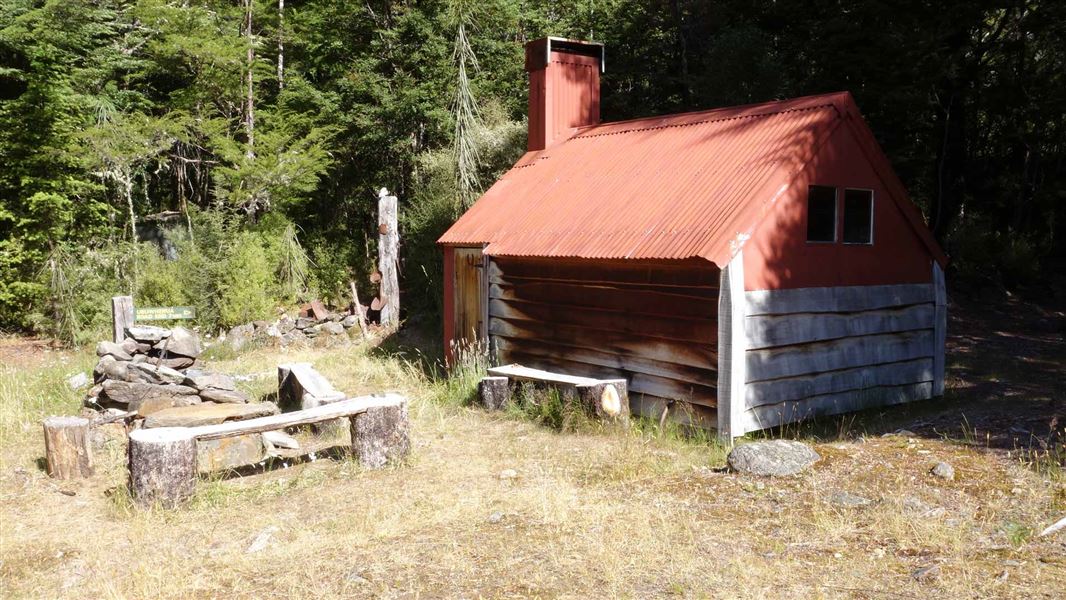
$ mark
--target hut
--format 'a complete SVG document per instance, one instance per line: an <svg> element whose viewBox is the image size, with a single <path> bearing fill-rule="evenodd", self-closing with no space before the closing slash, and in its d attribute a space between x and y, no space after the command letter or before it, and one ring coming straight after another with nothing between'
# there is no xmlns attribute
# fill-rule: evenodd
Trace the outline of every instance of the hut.
<svg viewBox="0 0 1066 600"><path fill-rule="evenodd" d="M942 253L847 92L601 124L599 79L604 67L603 45L548 37L526 45L526 67L530 79L528 152L438 240L444 251L446 353L458 342L486 342L496 361L580 375L627 379L632 412L715 428L727 438L809 417L935 397L943 393L946 313Z"/></svg>

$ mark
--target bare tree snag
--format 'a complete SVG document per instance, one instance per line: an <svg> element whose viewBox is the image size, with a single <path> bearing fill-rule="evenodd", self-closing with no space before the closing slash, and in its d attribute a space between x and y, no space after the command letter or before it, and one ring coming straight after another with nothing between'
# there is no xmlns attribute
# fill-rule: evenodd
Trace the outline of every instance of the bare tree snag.
<svg viewBox="0 0 1066 600"><path fill-rule="evenodd" d="M367 325L364 311L358 296L357 288L354 281L350 281L350 287L352 295L354 314L357 318L357 322L363 341L367 341L368 339Z"/></svg>
<svg viewBox="0 0 1066 600"><path fill-rule="evenodd" d="M46 419L43 424L45 441L48 475L57 479L69 479L91 477L94 471L93 459L89 439L89 420L78 417L53 416Z"/></svg>
<svg viewBox="0 0 1066 600"><path fill-rule="evenodd" d="M391 462L400 461L409 454L410 446L408 404L405 398L401 403L393 406L372 407L361 413L357 414L351 418L351 429L352 451L363 467L374 469L382 468Z"/></svg>
<svg viewBox="0 0 1066 600"><path fill-rule="evenodd" d="M484 408L491 410L499 410L505 407L510 401L510 396L509 379L506 377L491 376L480 379L478 386L478 395L479 401Z"/></svg>
<svg viewBox="0 0 1066 600"><path fill-rule="evenodd" d="M602 380L592 384L580 385L576 386L577 393L581 402L590 413L603 420L617 420L624 421L628 420L630 414L628 401L627 386L625 379L616 380Z"/></svg>
<svg viewBox="0 0 1066 600"><path fill-rule="evenodd" d="M247 139L246 158L251 159L255 157L254 146L254 89L253 70L255 58L253 28L253 13L254 3L250 0L244 0L245 16L246 54L246 75L247 90L245 110L245 124Z"/></svg>
<svg viewBox="0 0 1066 600"><path fill-rule="evenodd" d="M178 506L194 494L197 477L197 448L195 436L184 428L153 428L135 430L129 434L128 466L130 479L129 484L131 494L138 507L145 508L158 504L166 509Z"/></svg>
<svg viewBox="0 0 1066 600"><path fill-rule="evenodd" d="M397 197L389 194L387 188L382 188L379 192L379 263L378 268L381 274L379 299L382 326L390 329L398 326L400 309L398 275L398 261L399 243Z"/></svg>
<svg viewBox="0 0 1066 600"><path fill-rule="evenodd" d="M113 343L121 343L124 341L126 328L133 326L135 322L135 314L132 296L118 296L112 298L113 332Z"/></svg>
<svg viewBox="0 0 1066 600"><path fill-rule="evenodd" d="M278 21L277 44L278 57L277 58L277 78L279 91L284 88L284 0L278 0Z"/></svg>

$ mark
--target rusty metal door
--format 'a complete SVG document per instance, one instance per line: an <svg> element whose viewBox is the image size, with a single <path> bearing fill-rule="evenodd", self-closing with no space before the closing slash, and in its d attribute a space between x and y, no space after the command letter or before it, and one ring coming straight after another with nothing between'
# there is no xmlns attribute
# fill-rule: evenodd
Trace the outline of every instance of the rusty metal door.
<svg viewBox="0 0 1066 600"><path fill-rule="evenodd" d="M455 340L468 344L485 339L487 324L484 317L484 312L487 308L484 290L486 280L484 272L484 259L480 248L456 248L454 253L455 293Z"/></svg>

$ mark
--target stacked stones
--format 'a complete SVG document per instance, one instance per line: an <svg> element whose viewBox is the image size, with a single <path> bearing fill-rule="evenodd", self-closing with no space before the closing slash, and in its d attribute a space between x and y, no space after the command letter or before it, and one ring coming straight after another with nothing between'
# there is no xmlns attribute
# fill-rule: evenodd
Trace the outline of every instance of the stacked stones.
<svg viewBox="0 0 1066 600"><path fill-rule="evenodd" d="M226 343L239 350L255 339L273 339L283 346L295 345L310 342L316 339L330 339L344 337L354 327L358 332L358 317L354 315L347 315L335 313L326 313L319 319L312 312L311 316L300 316L294 319L288 315L284 315L274 322L258 321L234 327L226 334Z"/></svg>
<svg viewBox="0 0 1066 600"><path fill-rule="evenodd" d="M134 326L126 329L126 337L121 344L103 341L97 345L97 354L100 358L94 372L95 385L89 392L86 405L107 408L120 408L145 416L168 408L191 406L207 402L222 404L247 404L251 398L237 390L234 380L228 376L192 368L201 352L201 345L195 333L180 327L169 329L151 326Z"/></svg>

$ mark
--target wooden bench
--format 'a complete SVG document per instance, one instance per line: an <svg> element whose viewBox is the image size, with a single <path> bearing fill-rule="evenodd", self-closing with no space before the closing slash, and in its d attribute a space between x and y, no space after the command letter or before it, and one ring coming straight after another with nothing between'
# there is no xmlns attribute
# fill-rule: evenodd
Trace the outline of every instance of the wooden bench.
<svg viewBox="0 0 1066 600"><path fill-rule="evenodd" d="M573 395L589 413L604 420L627 420L630 412L628 400L627 385L625 379L598 379L553 372L513 364L487 369L489 376L482 379L479 383L479 399L484 407L495 410L503 408L510 401L510 381L524 381L558 388L566 395Z"/></svg>
<svg viewBox="0 0 1066 600"><path fill-rule="evenodd" d="M362 396L298 411L240 421L194 427L165 427L136 430L130 433L128 460L131 493L137 505L144 507L158 504L170 508L180 504L194 494L197 477L197 442L270 431L346 417L350 419L352 452L364 467L377 469L406 456L410 449L407 399L401 395L389 394Z"/></svg>

